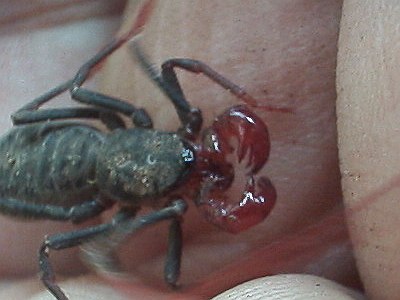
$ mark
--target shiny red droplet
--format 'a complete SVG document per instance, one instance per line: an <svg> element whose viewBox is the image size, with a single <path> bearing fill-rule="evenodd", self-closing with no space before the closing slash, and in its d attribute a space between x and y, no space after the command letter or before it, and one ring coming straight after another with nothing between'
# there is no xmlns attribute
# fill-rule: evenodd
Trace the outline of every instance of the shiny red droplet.
<svg viewBox="0 0 400 300"><path fill-rule="evenodd" d="M198 203L199 208L207 219L211 223L231 233L237 233L247 229L261 222L268 216L275 204L277 195L274 187L269 179L265 177L261 177L249 176L247 183L239 201L233 202L225 198L226 190L222 190L215 186L211 183L207 189L203 189L203 200L206 197L207 201L202 201Z"/></svg>
<svg viewBox="0 0 400 300"><path fill-rule="evenodd" d="M270 150L270 143L268 130L264 122L253 112L247 107L247 106L241 105L231 108L218 117L214 122L211 129L214 132L219 144L219 149L225 156L229 153L236 152L239 163L247 156L247 167L249 167L249 173L253 174L259 171L264 165L268 159ZM232 145L233 140L237 140L237 145Z"/></svg>

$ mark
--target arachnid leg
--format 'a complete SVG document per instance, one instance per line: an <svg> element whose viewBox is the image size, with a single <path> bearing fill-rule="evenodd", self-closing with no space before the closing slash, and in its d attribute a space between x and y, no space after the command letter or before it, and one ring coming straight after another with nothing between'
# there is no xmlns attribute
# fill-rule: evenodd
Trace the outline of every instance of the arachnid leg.
<svg viewBox="0 0 400 300"><path fill-rule="evenodd" d="M122 273L114 259L114 251L129 235L145 227L165 220L173 219L170 227L169 248L166 261L165 272L165 281L172 286L176 286L176 282L179 276L182 244L182 235L181 231L180 218L187 209L187 204L182 200L177 200L172 202L170 206L164 208L146 215L128 219L122 221L105 235L98 236L89 242L81 245L83 259L90 264L97 270L102 273Z"/></svg>
<svg viewBox="0 0 400 300"><path fill-rule="evenodd" d="M179 131L186 139L195 139L200 131L202 124L202 116L200 110L192 107L186 99L174 72L171 76L165 76L164 73L160 73L158 69L153 65L150 62L140 47L136 38L131 44L130 44L134 53L142 68L147 74L159 87L163 91L173 104L177 112L179 118L182 124L182 126Z"/></svg>
<svg viewBox="0 0 400 300"><path fill-rule="evenodd" d="M89 77L92 70L97 66L106 58L119 48L130 38L136 34L137 28L135 28L141 24L135 24L130 32L123 36L114 40L101 50L94 56L81 66L79 70L72 81L70 89L71 97L79 102L100 107L121 113L132 118L133 123L138 127L149 128L153 127L152 121L150 117L144 109L138 108L127 102L117 98L83 88L81 86ZM143 8L141 13L146 20L146 8Z"/></svg>
<svg viewBox="0 0 400 300"><path fill-rule="evenodd" d="M111 54L118 49L131 38L140 32L150 16L154 3L152 0L147 0L141 8L135 22L129 31L120 37L112 41L84 64L83 64L74 78L63 83L30 102L12 115L14 125L20 124L37 122L50 120L74 118L94 118L99 119L111 130L118 128L125 128L123 120L117 113L122 113L132 118L133 122L136 126L148 128L152 128L152 121L148 114L142 109L138 109L126 102L112 97L80 88L84 81L90 77L90 73L95 67L101 63ZM73 99L89 105L98 106L93 108L69 108L37 110L40 106L69 89Z"/></svg>
<svg viewBox="0 0 400 300"><path fill-rule="evenodd" d="M174 218L171 222L169 230L168 244L168 248L166 260L164 270L164 279L170 286L175 287L180 274L181 259L182 253L182 235L181 220L178 218Z"/></svg>
<svg viewBox="0 0 400 300"><path fill-rule="evenodd" d="M245 102L253 105L257 104L251 96L247 94L245 90L239 86L235 84L220 74L204 63L200 61L191 59L181 58L177 58L173 59L166 60L162 65L162 76L165 82L167 82L172 85L177 85L177 77L174 68L179 68L195 73L201 73L207 77Z"/></svg>
<svg viewBox="0 0 400 300"><path fill-rule="evenodd" d="M98 215L111 205L110 204L97 200L87 201L71 207L63 207L55 205L48 205L28 203L13 199L4 199L0 198L0 208L2 213L20 217L55 220L62 221L71 221L75 223L78 223L95 216Z"/></svg>
<svg viewBox="0 0 400 300"><path fill-rule="evenodd" d="M121 117L112 111L105 109L93 107L62 108L52 109L38 109L43 105L70 88L73 81L71 80L56 87L28 103L22 107L11 116L14 125L24 124L38 122L65 119L87 118L98 119L101 121L111 130L118 128L125 128L125 124Z"/></svg>
<svg viewBox="0 0 400 300"><path fill-rule="evenodd" d="M147 128L152 128L153 126L152 120L145 110L140 108L137 108L131 104L122 100L115 98L74 85L72 89L70 90L72 98L82 103L100 107L105 108L111 111L115 111L131 117L133 124L138 127Z"/></svg>
<svg viewBox="0 0 400 300"><path fill-rule="evenodd" d="M166 61L162 64L162 76L165 82L170 82L171 85L175 85L177 81L176 72L175 74L174 68L180 68L188 71L197 74L201 73L237 97L250 106L255 107L259 107L267 111L273 111L285 113L291 113L292 111L290 108L284 107L261 104L259 104L257 100L247 93L245 89L235 84L222 75L217 72L203 62L197 60L182 58L176 58L174 59L170 59Z"/></svg>
<svg viewBox="0 0 400 300"><path fill-rule="evenodd" d="M113 112L105 109L97 108L59 108L55 109L44 109L35 111L23 110L19 110L12 115L13 124L18 125L38 122L59 120L62 119L75 119L79 118L96 119L100 120L111 131L117 128L126 128L125 124L123 120L120 116Z"/></svg>
<svg viewBox="0 0 400 300"><path fill-rule="evenodd" d="M112 228L112 224L102 224L97 226L91 227L84 229L67 233L57 234L46 238L41 247L39 251L39 265L41 272L41 279L44 284L53 295L59 300L68 300L68 299L61 289L55 282L55 278L53 269L49 261L49 250L59 250L76 246L86 241L91 239L100 234L105 234L103 233Z"/></svg>
<svg viewBox="0 0 400 300"><path fill-rule="evenodd" d="M147 215L134 218L136 211L135 209L122 209L113 219L110 223L103 224L75 231L53 235L46 238L41 247L39 253L39 266L42 274L41 279L50 292L59 300L66 300L68 299L57 284L55 282L54 272L49 260L49 250L59 250L73 247L84 244L82 248L85 260L101 271L106 272L110 270L115 271L115 261L112 253L127 236L149 225L165 220L172 219L176 220L187 210L187 204L182 200L176 200L169 206L160 210ZM175 286L179 271L181 251L181 234L174 233L175 238L170 238L169 254L167 260L167 265L171 265L171 275L166 274L166 277L174 279L174 282L169 281L168 283ZM180 232L180 224L176 229L171 229L172 233L177 230ZM173 222L174 226L179 223Z"/></svg>
<svg viewBox="0 0 400 300"><path fill-rule="evenodd" d="M116 215L110 223L102 224L66 233L55 234L46 238L39 251L39 267L41 271L41 279L44 284L55 297L59 300L68 300L68 299L60 288L55 282L54 272L49 260L49 250L59 250L74 247L91 240L101 235L107 235L107 233L119 224L127 219L134 217L136 210L130 209L132 210L125 210L118 213Z"/></svg>

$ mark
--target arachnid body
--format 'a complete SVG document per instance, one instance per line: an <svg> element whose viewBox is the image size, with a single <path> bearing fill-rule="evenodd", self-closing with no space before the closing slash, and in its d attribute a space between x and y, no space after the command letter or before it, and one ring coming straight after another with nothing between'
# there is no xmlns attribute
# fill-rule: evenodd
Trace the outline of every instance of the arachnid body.
<svg viewBox="0 0 400 300"><path fill-rule="evenodd" d="M0 152L2 156L0 162L1 210L14 216L26 218L43 218L78 222L102 211L108 204L107 199L126 202L135 207L140 207L142 199L161 196L169 189L178 183L180 178L184 177L194 159L193 151L177 135L143 128L116 129L106 134L91 126L73 122L60 121L51 123L43 122L17 126L0 139Z"/></svg>
<svg viewBox="0 0 400 300"><path fill-rule="evenodd" d="M181 127L175 132L164 132L153 128L151 118L145 111L119 99L85 89L81 87L94 68L129 39L138 34L148 18L153 1L149 0L141 9L134 25L128 33L113 41L82 66L74 78L60 85L29 103L12 115L14 127L0 139L0 213L27 219L49 219L63 221L81 222L97 215L116 203L120 209L110 222L66 233L57 234L46 238L39 252L39 261L42 281L57 299L68 299L56 283L49 259L49 249L58 250L81 245L85 260L102 272L114 271L118 264L113 259L113 253L126 236L146 226L165 220L170 220L170 234L165 269L165 281L175 287L179 274L182 243L181 218L187 208L185 200L193 196L196 204L209 221L230 232L238 232L261 222L272 209L276 198L275 190L269 179L256 175L266 162L269 154L269 139L267 127L262 120L244 104L230 108L216 119L199 141L199 137L202 126L202 115L199 109L191 107L184 94L177 79L174 68L180 68L191 72L203 74L247 103L251 104L252 98L243 90L201 62L189 59L170 59L163 64L160 72L151 65L136 41L132 41L133 51L142 68L164 93L174 106L181 122ZM247 181L239 200L229 199L226 195L235 177L235 164L227 158L233 154L238 163L245 163ZM72 98L87 106L74 108L38 109L44 104L68 89ZM95 119L105 123L107 130L103 131L86 123L67 119ZM143 206L159 207L153 212L142 216L136 216L136 212ZM128 129L120 115L130 118L134 126ZM230 144L233 137L239 141L235 147Z"/></svg>

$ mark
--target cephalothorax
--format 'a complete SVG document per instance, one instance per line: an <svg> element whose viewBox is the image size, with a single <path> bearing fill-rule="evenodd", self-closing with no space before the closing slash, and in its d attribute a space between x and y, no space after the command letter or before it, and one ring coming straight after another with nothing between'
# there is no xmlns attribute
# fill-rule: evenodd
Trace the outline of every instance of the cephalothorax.
<svg viewBox="0 0 400 300"><path fill-rule="evenodd" d="M139 33L149 16L154 1L148 0L141 9L135 23L130 32L113 41L82 66L74 78L60 85L29 103L11 116L16 126L0 139L0 212L21 218L63 220L79 222L97 215L117 202L120 209L110 222L66 233L50 236L45 239L39 252L39 259L42 281L57 299L68 299L55 282L48 255L50 249L58 250L80 245L85 260L102 272L114 272L118 265L113 256L115 248L130 234L146 226L165 220L171 221L168 250L165 267L165 281L175 287L179 274L182 243L181 217L188 207L184 200L190 196L209 221L230 232L238 232L257 224L266 217L275 203L276 193L269 179L256 175L268 159L270 145L267 127L246 105L231 107L216 119L209 129L204 131L201 138L202 116L200 110L192 107L186 99L175 74L174 67L203 74L247 103L254 104L253 99L243 90L201 62L189 59L171 59L163 63L161 73L150 64L138 44L137 39L132 42L133 52L144 70L166 95L175 107L182 125L176 132L165 132L154 129L150 117L145 111L119 99L85 89L82 85L96 66L128 40ZM235 158L237 164L244 164L245 186L238 202L226 195L233 183L237 169L234 162L228 160L228 156ZM68 89L73 99L87 105L82 107L38 109L44 104ZM107 126L106 132L75 119L98 119ZM138 210L145 205L155 207L154 212L141 216L135 216ZM135 128L127 128L121 115L131 119ZM236 144L231 144L232 138L236 139Z"/></svg>

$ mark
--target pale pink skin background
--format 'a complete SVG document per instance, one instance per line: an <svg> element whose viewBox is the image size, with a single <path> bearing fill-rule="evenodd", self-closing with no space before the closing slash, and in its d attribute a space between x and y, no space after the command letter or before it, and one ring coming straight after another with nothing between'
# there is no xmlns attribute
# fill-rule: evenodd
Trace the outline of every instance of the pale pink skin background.
<svg viewBox="0 0 400 300"><path fill-rule="evenodd" d="M397 181L388 181L395 170L396 153L388 151L396 148L395 125L390 125L383 135L378 129L385 127L385 110L396 120L396 104L379 106L381 115L377 116L371 112L371 104L396 97L396 60L390 62L390 68L380 68L382 60L374 60L374 51L392 59L398 52L390 43L398 32L391 29L400 11L371 1L352 0L343 2L334 0L234 1L159 1L141 42L154 63L159 64L169 57L188 57L202 60L243 87L264 104L289 106L295 111L291 115L256 110L269 126L272 145L270 160L261 172L269 176L276 186L279 196L278 203L269 218L257 227L236 236L221 232L202 220L195 207L191 206L184 224L185 241L181 281L185 286L183 292L208 298L247 280L278 273L304 273L318 275L357 289L360 285L344 218L337 145L335 72L338 49L339 20L343 12L345 22L341 29L338 81L339 93L338 122L348 221L357 260L368 296L377 299L391 299L399 294L396 270L398 237L387 233L395 227L397 203L394 192L382 205L380 200L388 195L378 189L397 185ZM14 1L12 5L0 3L0 48L2 116L0 120L2 133L10 127L9 115L29 100L73 75L81 63L108 41L118 28L121 21L122 2L100 1L96 3L65 1L66 5L60 7ZM82 275L86 270L77 258L77 249L50 254L60 282L69 275L75 274L63 287L73 299L120 299L116 289L129 293L131 299L155 299L176 298L162 284L162 264L165 252L166 228L160 225L136 235L121 248L122 259L131 273L132 282L128 284L110 283L92 275ZM0 299L25 299L43 289L37 278L37 250L45 234L71 230L73 225L51 222L19 222L1 216ZM156 127L171 130L179 126L173 108L142 74L126 49L121 51L110 59L104 71L91 86L147 108L154 119ZM252 288L265 297L277 289L286 290L289 297L312 294L315 300L323 294L331 295L332 299L352 299L348 291L333 283L315 276L271 277L252 283ZM182 85L191 103L201 108L207 124L227 107L237 104L238 100L203 78L181 72ZM365 15L371 14L379 8L378 27L365 22ZM388 147L384 158L393 172L388 175L380 163L382 147ZM133 4L123 20L128 27L133 14ZM392 143L381 141L377 150L373 141L386 138ZM51 299L46 291L34 299ZM70 103L68 97L64 97L55 104ZM364 140L370 129L374 127L372 138ZM379 80L368 74L380 74ZM355 155L357 149L364 155Z"/></svg>

